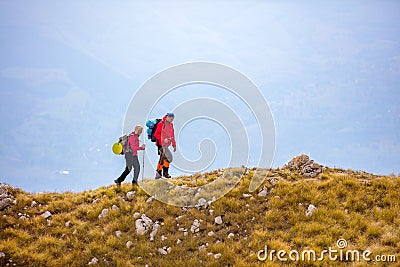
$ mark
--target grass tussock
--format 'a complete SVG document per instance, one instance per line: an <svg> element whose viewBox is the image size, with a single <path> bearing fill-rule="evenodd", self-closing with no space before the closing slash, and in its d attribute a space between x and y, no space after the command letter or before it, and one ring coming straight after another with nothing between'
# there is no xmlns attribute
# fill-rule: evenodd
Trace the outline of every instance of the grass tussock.
<svg viewBox="0 0 400 267"><path fill-rule="evenodd" d="M370 250L375 254L396 255L400 262L400 179L396 175L380 177L362 172L328 169L315 178L307 178L285 168L269 170L257 170L256 175L267 178L257 191L249 193L248 189L255 170L231 169L227 173L236 179L220 180L221 171L171 179L173 186L191 189L198 186L212 186L214 191L224 190L232 183L238 184L223 197L211 203L209 207L201 209L167 205L156 199L148 201L149 195L139 187L132 189L131 185L123 184L120 188L109 186L80 193L52 193L30 194L18 189L11 189L16 200L15 204L0 213L0 251L6 255L0 258L0 266L74 266L85 266L94 258L98 259L97 266L301 266L365 266L360 262L333 262L326 258L322 261L290 262L269 261L261 262L256 253L266 247L284 251L311 249L318 251L335 247L338 239L347 239L349 249ZM149 241L149 233L137 236L134 213L145 214L154 221L159 221L160 227L154 241ZM199 230L193 234L190 230L195 219L200 222ZM309 217L305 214L310 204L318 207ZM268 196L260 197L257 193L263 188L267 188ZM212 199L212 195L198 192L198 198ZM136 191L133 200L127 199L126 194L130 191ZM161 255L159 248L171 248L167 255ZM147 181L148 188L156 192L161 189L152 187L152 181ZM104 208L109 210L107 216L99 219ZM53 215L46 219L41 216L47 210ZM222 224L215 224L216 216L222 216ZM166 187L172 195L177 192ZM128 241L132 243L130 247L126 245Z"/></svg>

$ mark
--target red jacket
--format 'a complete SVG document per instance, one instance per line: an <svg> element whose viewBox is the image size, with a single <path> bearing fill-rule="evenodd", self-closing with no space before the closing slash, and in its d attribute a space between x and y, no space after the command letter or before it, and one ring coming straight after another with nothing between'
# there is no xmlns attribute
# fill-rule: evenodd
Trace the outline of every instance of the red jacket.
<svg viewBox="0 0 400 267"><path fill-rule="evenodd" d="M176 145L176 144L174 132L174 128L173 123L166 121L166 116L164 116L163 120L159 123L157 124L157 128L154 134L157 140L156 143L157 146L169 146L172 145L175 149ZM166 143L165 139L168 139Z"/></svg>
<svg viewBox="0 0 400 267"><path fill-rule="evenodd" d="M142 150L144 149L140 146L139 137L135 132L132 132L128 139L128 141L129 145L132 150L132 154L133 156L137 156L137 152L138 150Z"/></svg>

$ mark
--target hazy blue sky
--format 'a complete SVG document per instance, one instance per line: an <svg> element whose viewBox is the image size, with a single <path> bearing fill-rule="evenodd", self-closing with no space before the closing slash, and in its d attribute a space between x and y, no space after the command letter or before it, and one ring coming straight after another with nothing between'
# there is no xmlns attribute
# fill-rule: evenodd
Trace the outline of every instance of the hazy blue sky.
<svg viewBox="0 0 400 267"><path fill-rule="evenodd" d="M210 61L228 65L244 73L257 84L267 100L274 116L276 131L276 151L273 167L280 167L294 156L304 152L321 164L382 174L400 174L400 1L395 1L0 1L0 181L19 186L28 191L79 191L109 184L119 175L124 166L123 158L111 154L110 146L121 133L125 112L132 96L145 80L169 66L192 61ZM220 154L210 169L223 167L226 161L226 133L215 124L211 132L199 121L194 123L197 132L182 133L181 151L189 158L198 158L197 144L210 133L218 147ZM169 102L173 108L190 98L210 96L234 105L250 130L252 123L246 121L246 110L235 97L217 88L197 86L191 89L185 88L162 100L156 111L165 112ZM151 166L146 166L146 176L153 176ZM193 141L196 145L191 144L190 134L196 134ZM152 146L148 152L155 158Z"/></svg>

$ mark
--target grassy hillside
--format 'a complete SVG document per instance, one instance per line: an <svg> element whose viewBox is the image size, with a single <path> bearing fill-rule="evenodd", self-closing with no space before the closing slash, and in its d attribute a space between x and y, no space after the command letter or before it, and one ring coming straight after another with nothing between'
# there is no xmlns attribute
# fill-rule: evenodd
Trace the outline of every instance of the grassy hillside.
<svg viewBox="0 0 400 267"><path fill-rule="evenodd" d="M373 266L396 266L400 261L400 178L395 176L378 177L367 173L327 168L315 178L310 178L287 168L264 170L267 178L262 186L253 193L247 191L254 170L242 170L242 178L235 188L223 197L213 202L206 208L184 208L168 205L151 198L140 188L125 184L119 188L114 185L80 193L52 193L30 194L11 187L6 188L14 203L0 212L0 266L134 266L365 266L367 262L331 261L327 256L321 261L291 261L288 256L291 250L303 251L311 249L319 253L325 249L337 249L337 239L346 239L348 250L372 251L370 258L379 255L396 255L397 263L374 263ZM175 184L193 186L218 179L218 171L201 175L176 178L172 180ZM143 235L137 234L135 223L144 214L159 225L154 241L150 241L150 231ZM272 260L259 261L263 253L257 253L266 247L270 250L286 250L287 263L280 261L275 253ZM306 212L311 203L317 208L307 216ZM263 188L269 193L264 196L257 195Z"/></svg>

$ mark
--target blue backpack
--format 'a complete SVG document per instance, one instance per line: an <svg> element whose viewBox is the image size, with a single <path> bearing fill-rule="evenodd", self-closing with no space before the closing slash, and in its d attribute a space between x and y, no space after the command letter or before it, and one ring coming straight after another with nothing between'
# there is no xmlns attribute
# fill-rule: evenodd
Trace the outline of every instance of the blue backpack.
<svg viewBox="0 0 400 267"><path fill-rule="evenodd" d="M150 141L151 139L151 142L156 142L156 138L155 138L154 134L157 128L158 123L159 123L163 120L161 119L152 119L154 120L149 120L146 122L147 132L147 136Z"/></svg>

